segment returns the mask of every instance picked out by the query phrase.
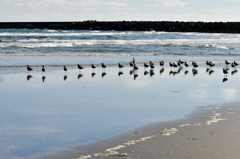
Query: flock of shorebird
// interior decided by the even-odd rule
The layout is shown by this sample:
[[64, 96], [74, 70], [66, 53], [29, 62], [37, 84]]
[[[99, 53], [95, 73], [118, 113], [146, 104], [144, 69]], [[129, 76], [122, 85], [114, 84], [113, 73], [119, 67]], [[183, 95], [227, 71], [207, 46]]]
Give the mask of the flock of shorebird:
[[[169, 62], [169, 66], [172, 68], [181, 68], [183, 64], [185, 67], [189, 67], [190, 65], [190, 63], [179, 60], [175, 63], [176, 62]], [[133, 71], [139, 70], [138, 69], [137, 63], [135, 58], [133, 58], [133, 60], [129, 62], [129, 66], [133, 68]], [[148, 62], [143, 64], [144, 68], [146, 69], [149, 67], [152, 71], [155, 67], [155, 64], [151, 61]], [[236, 61], [230, 62], [229, 63], [226, 59], [225, 62], [226, 66], [231, 65], [232, 68], [234, 68], [239, 65], [238, 64]], [[225, 81], [227, 80], [227, 76], [229, 69], [227, 68], [223, 68], [223, 73], [225, 76], [223, 81]], [[206, 61], [206, 65], [210, 67], [214, 67], [216, 65], [211, 61]], [[197, 68], [198, 66], [197, 62], [196, 61], [192, 61], [191, 63], [194, 68]], [[79, 64], [78, 63], [77, 68], [80, 70], [84, 69], [84, 66], [83, 66]], [[165, 63], [163, 60], [159, 62], [159, 64], [162, 68], [165, 64]], [[28, 72], [32, 71], [33, 69], [31, 66], [27, 65], [27, 68]], [[119, 63], [118, 62], [118, 66], [120, 70], [124, 67], [124, 65]], [[104, 71], [107, 66], [103, 63], [101, 63], [101, 66]], [[46, 72], [46, 68], [45, 65], [42, 65], [42, 72]], [[91, 64], [91, 67], [93, 70], [98, 67], [97, 66], [93, 64]], [[64, 71], [68, 71], [68, 69], [66, 65], [64, 65], [63, 68]], [[194, 71], [196, 75], [196, 70], [193, 69], [193, 73], [194, 75]], [[211, 73], [212, 70], [207, 70], [210, 71], [209, 74]], [[169, 72], [174, 74], [174, 71], [171, 72]], [[186, 72], [185, 73], [186, 75]]]

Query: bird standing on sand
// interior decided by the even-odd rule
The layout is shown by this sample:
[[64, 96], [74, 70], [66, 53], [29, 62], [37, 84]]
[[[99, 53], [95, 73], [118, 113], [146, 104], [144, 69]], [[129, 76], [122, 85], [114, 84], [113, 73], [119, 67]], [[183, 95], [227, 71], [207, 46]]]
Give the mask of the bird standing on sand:
[[131, 62], [129, 62], [130, 67], [133, 67], [135, 65]]
[[27, 67], [28, 72], [33, 70], [28, 64]]
[[150, 66], [146, 63], [144, 63], [144, 65], [145, 69], [149, 67]]
[[42, 65], [42, 72], [46, 72], [46, 70], [45, 65]]
[[149, 61], [149, 65], [150, 67], [155, 64], [151, 61]]
[[198, 67], [198, 66], [197, 62], [193, 61], [192, 63], [193, 67], [196, 67], [194, 68]]
[[150, 68], [153, 69], [156, 67], [154, 65], [150, 65]]
[[132, 61], [133, 65], [136, 65], [136, 59], [134, 57]]
[[238, 66], [238, 63], [235, 61], [233, 62], [235, 66]]
[[83, 65], [78, 64], [78, 69], [81, 70], [85, 68], [82, 66]]
[[209, 61], [209, 66], [212, 67], [216, 65], [211, 61]]
[[188, 67], [189, 66], [187, 62], [184, 63], [185, 67]]
[[118, 63], [119, 70], [120, 68], [121, 70], [124, 66], [122, 64]]
[[134, 66], [134, 70], [138, 70], [138, 68], [135, 64]]
[[65, 64], [63, 70], [66, 71], [68, 70], [66, 65]]
[[225, 62], [225, 64], [228, 65], [230, 64], [230, 61], [229, 63], [226, 59]]
[[160, 66], [164, 66], [164, 61], [162, 61], [164, 60], [160, 61]]
[[91, 65], [92, 69], [95, 69], [97, 67], [93, 64]]
[[107, 66], [103, 63], [101, 63], [102, 69], [104, 69], [104, 71]]

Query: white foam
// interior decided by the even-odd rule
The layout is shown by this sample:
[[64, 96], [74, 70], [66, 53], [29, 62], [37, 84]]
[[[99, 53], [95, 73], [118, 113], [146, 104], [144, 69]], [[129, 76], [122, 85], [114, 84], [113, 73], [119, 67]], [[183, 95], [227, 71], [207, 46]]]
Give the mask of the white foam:
[[90, 159], [91, 157], [91, 155], [87, 155], [85, 156], [81, 156], [78, 158], [76, 159]]
[[178, 130], [179, 129], [174, 128], [166, 129], [168, 128], [164, 129], [164, 132], [163, 130], [161, 134], [164, 136], [169, 136], [176, 133]]
[[183, 124], [178, 127], [186, 127], [192, 125], [190, 124]]

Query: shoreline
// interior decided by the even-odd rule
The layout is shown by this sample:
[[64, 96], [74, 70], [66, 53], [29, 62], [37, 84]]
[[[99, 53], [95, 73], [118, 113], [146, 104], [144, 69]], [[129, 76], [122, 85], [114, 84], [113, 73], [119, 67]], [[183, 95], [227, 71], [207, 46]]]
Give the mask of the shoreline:
[[[235, 137], [239, 137], [240, 133], [236, 131], [238, 129], [235, 124], [238, 119], [238, 115], [240, 112], [240, 103], [233, 103], [229, 104], [222, 104], [207, 106], [199, 106], [192, 113], [188, 114], [185, 118], [173, 121], [159, 123], [155, 123], [133, 129], [119, 135], [98, 141], [78, 146], [69, 147], [65, 150], [59, 152], [59, 154], [49, 155], [48, 158], [55, 159], [62, 159], [66, 158], [71, 159], [106, 158], [144, 158], [148, 159], [161, 158], [213, 158], [236, 158], [238, 153], [240, 154], [235, 145], [240, 144], [240, 141], [234, 140]], [[236, 135], [233, 137], [229, 134]]]

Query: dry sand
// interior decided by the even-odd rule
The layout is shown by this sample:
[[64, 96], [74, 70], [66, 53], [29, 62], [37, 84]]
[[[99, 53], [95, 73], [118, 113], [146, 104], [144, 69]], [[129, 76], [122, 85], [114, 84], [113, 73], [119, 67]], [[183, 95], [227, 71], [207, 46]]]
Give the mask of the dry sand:
[[240, 153], [239, 149], [240, 145], [240, 104], [226, 104], [222, 105], [218, 105], [206, 107], [200, 107], [193, 113], [189, 115], [184, 119], [170, 122], [154, 124], [135, 129], [118, 136], [94, 143], [82, 146], [78, 146], [72, 147], [67, 150], [63, 150], [60, 154], [52, 156], [45, 155], [46, 158], [69, 159], [90, 159], [100, 158], [115, 159], [119, 158], [124, 159], [189, 159], [195, 158], [200, 159], [234, 159], [240, 158]]

